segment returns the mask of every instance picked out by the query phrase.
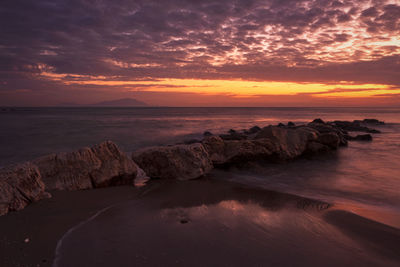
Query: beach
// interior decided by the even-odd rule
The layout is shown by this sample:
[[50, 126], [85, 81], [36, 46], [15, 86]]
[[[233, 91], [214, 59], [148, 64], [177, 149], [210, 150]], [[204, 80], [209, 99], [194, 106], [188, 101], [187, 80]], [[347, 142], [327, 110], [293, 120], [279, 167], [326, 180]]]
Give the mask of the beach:
[[203, 179], [184, 182], [156, 181], [143, 188], [121, 187], [85, 191], [53, 193], [53, 198], [36, 203], [17, 213], [12, 213], [0, 218], [2, 266], [159, 266], [163, 265], [192, 266], [259, 266], [262, 262], [269, 266], [348, 266], [397, 266], [400, 260], [398, 244], [400, 240], [400, 230], [369, 220], [352, 213], [336, 209], [331, 204], [298, 196], [260, 189], [207, 177]]
[[1, 253], [0, 262], [0, 266], [52, 266], [57, 243], [68, 230], [91, 217], [101, 210], [108, 207], [133, 198], [138, 191], [133, 187], [116, 187], [105, 189], [69, 192], [53, 192], [53, 197], [33, 204], [21, 212], [15, 212], [8, 215], [0, 217], [0, 226], [1, 235], [0, 248]]

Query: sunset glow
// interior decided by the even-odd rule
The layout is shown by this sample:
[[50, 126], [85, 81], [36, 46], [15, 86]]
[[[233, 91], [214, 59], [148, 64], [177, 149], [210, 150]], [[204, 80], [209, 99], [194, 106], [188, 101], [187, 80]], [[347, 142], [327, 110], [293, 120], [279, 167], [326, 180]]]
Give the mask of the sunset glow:
[[[10, 32], [3, 30], [0, 45], [1, 64], [0, 91], [2, 104], [30, 103], [34, 105], [56, 105], [61, 102], [87, 103], [121, 97], [143, 97], [152, 105], [197, 105], [199, 99], [206, 96], [223, 96], [226, 101], [215, 100], [213, 106], [233, 105], [244, 98], [248, 99], [247, 105], [252, 106], [258, 98], [258, 105], [262, 104], [261, 98], [265, 96], [279, 96], [281, 102], [263, 102], [267, 106], [288, 103], [305, 103], [309, 106], [321, 104], [321, 100], [331, 101], [330, 105], [340, 104], [344, 98], [351, 105], [395, 105], [399, 102], [400, 86], [400, 0], [368, 1], [322, 1], [308, 0], [283, 2], [274, 0], [236, 1], [224, 0], [195, 2], [187, 1], [173, 1], [167, 4], [156, 1], [133, 1], [122, 5], [117, 1], [104, 6], [99, 2], [87, 1], [77, 2], [71, 6], [61, 1], [53, 6], [44, 1], [25, 3], [25, 9], [11, 3], [1, 8], [2, 22]], [[17, 13], [33, 23], [19, 24]], [[28, 32], [33, 27], [35, 33], [31, 35], [14, 35], [18, 32]], [[185, 97], [185, 103], [173, 101], [177, 96]], [[41, 14], [28, 11], [33, 9], [42, 10]], [[75, 97], [78, 90], [81, 97]], [[299, 96], [298, 101], [292, 96]]]
[[265, 95], [291, 95], [308, 94], [320, 97], [364, 97], [373, 96], [377, 94], [396, 94], [400, 93], [400, 89], [389, 85], [379, 84], [356, 84], [345, 82], [337, 84], [309, 83], [281, 82], [255, 81], [233, 80], [206, 80], [184, 79], [165, 79], [153, 81], [132, 81], [110, 80], [104, 77], [71, 76], [76, 79], [68, 80], [64, 80], [68, 75], [60, 75], [49, 73], [42, 73], [43, 77], [53, 80], [62, 82], [67, 85], [118, 86], [133, 92], [138, 91], [169, 92], [195, 93], [209, 95], [222, 94], [229, 95], [233, 97], [255, 97]]

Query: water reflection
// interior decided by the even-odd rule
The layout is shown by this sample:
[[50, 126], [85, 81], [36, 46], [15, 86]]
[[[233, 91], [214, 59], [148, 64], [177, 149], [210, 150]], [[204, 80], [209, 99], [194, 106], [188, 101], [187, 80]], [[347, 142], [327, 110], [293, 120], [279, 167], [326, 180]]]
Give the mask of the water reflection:
[[[156, 266], [165, 265], [206, 266], [258, 266], [262, 265], [287, 266], [340, 266], [350, 264], [354, 266], [371, 266], [382, 265], [395, 266], [400, 262], [391, 255], [385, 255], [377, 248], [363, 246], [362, 242], [369, 242], [370, 237], [366, 235], [355, 240], [341, 224], [341, 218], [332, 213], [325, 203], [288, 194], [242, 186], [237, 184], [210, 179], [178, 183], [157, 181], [144, 188], [140, 198], [117, 206], [105, 211], [93, 220], [74, 230], [65, 237], [59, 252], [58, 266], [126, 266], [139, 265]], [[360, 219], [356, 216], [350, 220], [356, 225]], [[379, 228], [368, 228], [379, 233]], [[396, 235], [392, 239], [400, 241]], [[391, 243], [392, 250], [397, 248]]]

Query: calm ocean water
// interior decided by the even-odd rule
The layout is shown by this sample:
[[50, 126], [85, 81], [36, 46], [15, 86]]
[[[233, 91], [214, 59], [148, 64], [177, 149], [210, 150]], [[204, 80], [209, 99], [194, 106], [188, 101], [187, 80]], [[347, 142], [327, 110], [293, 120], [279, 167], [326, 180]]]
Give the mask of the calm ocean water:
[[351, 142], [348, 148], [340, 149], [337, 154], [311, 160], [304, 159], [284, 165], [274, 164], [247, 172], [239, 171], [216, 171], [214, 175], [226, 179], [261, 187], [269, 188], [330, 201], [339, 206], [342, 205], [363, 215], [394, 226], [400, 227], [400, 108], [17, 108], [13, 110], [0, 111], [0, 166], [32, 159], [52, 152], [70, 151], [85, 146], [89, 146], [105, 140], [111, 140], [117, 143], [124, 151], [129, 152], [141, 147], [153, 145], [170, 144], [201, 137], [205, 130], [218, 133], [232, 129], [242, 129], [257, 125], [261, 127], [282, 122], [306, 123], [316, 118], [327, 120], [348, 120], [374, 118], [384, 121], [388, 124], [379, 127], [383, 134], [376, 134], [372, 143]]

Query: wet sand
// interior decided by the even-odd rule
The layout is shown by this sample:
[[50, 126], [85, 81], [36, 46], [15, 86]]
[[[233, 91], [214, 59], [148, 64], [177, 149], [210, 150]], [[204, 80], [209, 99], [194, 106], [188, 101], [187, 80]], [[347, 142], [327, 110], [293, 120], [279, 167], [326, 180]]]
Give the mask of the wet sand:
[[[253, 188], [229, 182], [212, 179], [202, 179], [186, 182], [164, 181], [154, 181], [142, 188], [124, 187], [75, 192], [57, 192], [52, 199], [36, 203], [19, 212], [0, 217], [0, 266], [52, 266], [91, 266], [290, 266], [398, 266], [400, 262], [399, 256], [400, 230], [335, 208], [328, 203], [277, 192]], [[31, 241], [23, 243], [27, 236]]]
[[[106, 207], [134, 198], [138, 193], [138, 189], [131, 187], [117, 187], [111, 188], [82, 191], [68, 191], [52, 192], [53, 197], [31, 204], [23, 210], [18, 212], [12, 212], [6, 215], [0, 217], [0, 266], [51, 266], [55, 254], [55, 250], [57, 242], [68, 230]], [[29, 242], [24, 241], [28, 238]]]

